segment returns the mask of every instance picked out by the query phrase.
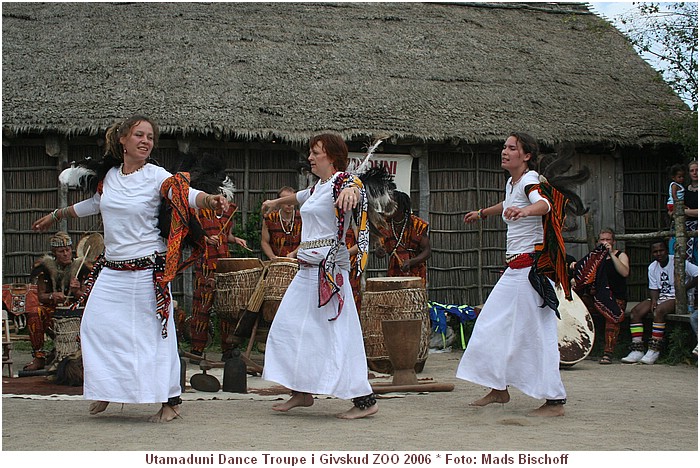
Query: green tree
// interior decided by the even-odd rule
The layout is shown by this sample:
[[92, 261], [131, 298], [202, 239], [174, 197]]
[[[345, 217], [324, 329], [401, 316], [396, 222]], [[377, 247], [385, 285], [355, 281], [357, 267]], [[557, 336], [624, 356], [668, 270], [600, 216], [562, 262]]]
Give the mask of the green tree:
[[631, 39], [632, 43], [642, 56], [653, 57], [660, 65], [660, 72], [665, 80], [694, 111], [698, 111], [698, 4], [694, 2], [654, 3], [635, 2], [636, 11], [623, 15], [620, 19], [623, 26], [623, 32]]
[[689, 105], [693, 112], [683, 117], [668, 121], [668, 130], [673, 140], [682, 145], [687, 159], [697, 158], [698, 99], [698, 3], [692, 2], [654, 3], [634, 2], [635, 10], [620, 17], [621, 29], [630, 39], [633, 45], [642, 56], [648, 59], [674, 91]]

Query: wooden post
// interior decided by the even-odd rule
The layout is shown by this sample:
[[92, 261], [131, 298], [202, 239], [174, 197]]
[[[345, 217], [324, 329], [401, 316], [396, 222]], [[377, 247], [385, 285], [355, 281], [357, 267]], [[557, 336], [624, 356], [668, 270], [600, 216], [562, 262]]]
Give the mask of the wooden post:
[[[614, 153], [615, 169], [615, 189], [614, 200], [615, 210], [614, 219], [616, 235], [616, 241], [618, 236], [617, 235], [625, 233], [624, 202], [624, 167], [622, 155], [619, 149]], [[624, 251], [626, 245], [623, 240], [617, 248]]]
[[591, 213], [589, 212], [584, 215], [584, 219], [586, 234], [586, 239], [589, 251], [592, 251], [595, 247], [597, 243], [597, 238], [591, 218]]
[[250, 144], [245, 144], [244, 182], [243, 205], [239, 211], [241, 212], [242, 216], [242, 226], [244, 229], [247, 224], [247, 220], [250, 202]]
[[686, 280], [685, 269], [687, 238], [685, 227], [685, 212], [683, 200], [676, 200], [674, 204], [673, 216], [675, 227], [675, 242], [673, 256], [674, 254], [674, 274], [676, 305], [675, 314], [687, 314], [687, 298], [685, 282]]

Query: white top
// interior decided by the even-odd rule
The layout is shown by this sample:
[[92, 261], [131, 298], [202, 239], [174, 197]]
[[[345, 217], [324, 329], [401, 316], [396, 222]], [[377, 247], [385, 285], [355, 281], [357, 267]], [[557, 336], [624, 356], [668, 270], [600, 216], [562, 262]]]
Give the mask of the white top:
[[[523, 253], [530, 253], [535, 251], [535, 245], [543, 242], [543, 228], [541, 216], [530, 216], [516, 220], [508, 220], [502, 215], [503, 220], [507, 223], [507, 242], [506, 255], [511, 255]], [[529, 195], [525, 193], [525, 188], [530, 185], [539, 184], [539, 174], [535, 171], [530, 170], [524, 174], [517, 183], [511, 185], [512, 177], [509, 178], [506, 184], [506, 195], [503, 205], [503, 210], [512, 206], [522, 208], [535, 203], [540, 200], [544, 200], [549, 205], [548, 201], [540, 195], [538, 191], [532, 191]]]
[[301, 242], [323, 239], [335, 238], [337, 234], [337, 222], [333, 198], [333, 187], [335, 179], [339, 173], [335, 173], [329, 181], [323, 184], [319, 180], [315, 185], [313, 195], [309, 189], [298, 191], [296, 195], [300, 206], [300, 212], [302, 219]]
[[669, 197], [667, 201], [667, 204], [674, 204], [675, 201], [673, 197], [673, 189], [674, 185], [677, 186], [677, 190], [676, 195], [679, 201], [680, 200], [684, 200], [684, 194], [685, 188], [680, 184], [674, 181], [672, 181], [669, 186]]
[[[297, 192], [297, 200], [300, 205], [300, 212], [302, 219], [301, 242], [325, 239], [337, 239], [338, 226], [333, 196], [333, 187], [335, 179], [341, 173], [337, 172], [327, 183], [317, 182], [312, 195], [310, 188]], [[309, 249], [300, 249], [297, 254], [297, 258], [312, 264], [318, 264], [327, 254], [331, 246]], [[341, 245], [336, 255], [336, 267], [343, 269], [349, 269], [349, 255], [345, 246]], [[349, 211], [346, 215], [342, 240], [344, 240], [351, 218]]]
[[[655, 290], [659, 290], [659, 300], [675, 299], [674, 270], [674, 256], [669, 254], [669, 261], [665, 267], [661, 267], [658, 261], [652, 262], [648, 268], [648, 279], [649, 289]], [[698, 277], [698, 267], [686, 260], [685, 265], [686, 276], [691, 277]]]
[[[158, 213], [161, 200], [160, 189], [163, 182], [172, 175], [165, 169], [149, 163], [139, 170], [127, 175], [122, 175], [117, 167], [110, 169], [104, 179], [102, 196], [98, 192], [91, 198], [77, 203], [73, 206], [78, 217], [101, 214], [104, 227], [105, 258], [109, 260], [118, 261], [138, 258], [167, 250], [165, 241], [161, 236], [158, 227]], [[190, 188], [189, 193], [189, 205], [196, 208], [195, 198], [200, 191]]]

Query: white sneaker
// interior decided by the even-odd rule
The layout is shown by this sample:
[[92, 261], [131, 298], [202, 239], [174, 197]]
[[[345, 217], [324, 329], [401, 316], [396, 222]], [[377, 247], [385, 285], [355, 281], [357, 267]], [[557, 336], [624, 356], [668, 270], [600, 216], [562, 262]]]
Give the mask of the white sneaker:
[[636, 363], [640, 361], [645, 355], [642, 351], [637, 351], [635, 350], [630, 352], [627, 356], [621, 359], [622, 364], [623, 363]]
[[692, 352], [693, 355], [697, 357], [698, 357], [698, 345], [696, 345], [696, 346]]
[[659, 351], [650, 350], [646, 351], [648, 352], [641, 358], [640, 362], [644, 364], [650, 365], [655, 363], [659, 356]]

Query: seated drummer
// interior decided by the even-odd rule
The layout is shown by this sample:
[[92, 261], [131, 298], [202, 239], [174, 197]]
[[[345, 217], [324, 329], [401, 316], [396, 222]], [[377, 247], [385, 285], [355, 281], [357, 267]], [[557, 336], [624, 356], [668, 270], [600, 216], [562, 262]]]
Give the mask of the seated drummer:
[[394, 191], [393, 197], [397, 207], [393, 215], [387, 218], [388, 227], [380, 230], [382, 237], [379, 244], [375, 250], [375, 256], [382, 258], [389, 254], [387, 276], [391, 277], [404, 276], [410, 276], [421, 277], [426, 286], [427, 268], [426, 263], [431, 254], [431, 247], [428, 235], [428, 223], [420, 218], [412, 214], [410, 197], [404, 192]]
[[82, 258], [78, 259], [73, 258], [72, 240], [67, 233], [59, 231], [50, 238], [51, 254], [45, 255], [36, 262], [31, 273], [31, 281], [36, 283], [39, 305], [36, 311], [28, 311], [27, 323], [32, 350], [33, 360], [24, 367], [24, 371], [34, 371], [44, 369], [47, 363], [46, 354], [44, 347], [44, 333], [51, 333], [53, 328], [53, 317], [57, 306], [70, 305], [78, 300], [85, 288], [85, 281], [89, 274], [89, 268], [84, 265]]
[[[263, 215], [261, 239], [261, 247], [265, 255], [271, 260], [277, 257], [285, 257], [296, 258], [297, 251], [301, 240], [301, 227], [302, 223], [300, 214], [293, 204], [283, 205], [277, 210]], [[278, 191], [278, 199], [295, 193], [294, 188], [287, 186], [283, 186]]]

